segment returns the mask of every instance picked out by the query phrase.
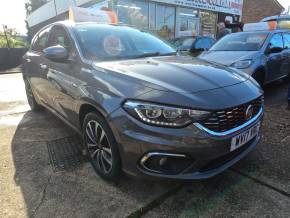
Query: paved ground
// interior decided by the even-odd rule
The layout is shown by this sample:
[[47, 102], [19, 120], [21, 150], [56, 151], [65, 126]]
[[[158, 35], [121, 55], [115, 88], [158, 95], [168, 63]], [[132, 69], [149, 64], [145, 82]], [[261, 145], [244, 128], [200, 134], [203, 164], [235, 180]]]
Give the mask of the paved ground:
[[35, 113], [29, 111], [20, 74], [0, 75], [0, 203], [1, 207], [0, 217], [141, 217], [199, 217], [290, 217], [290, 112], [286, 110], [286, 94], [287, 88], [286, 84], [276, 83], [266, 88], [266, 113], [263, 128], [263, 139], [255, 151], [231, 169], [220, 175], [210, 180], [189, 182], [164, 182], [142, 181], [125, 176], [118, 184], [112, 184], [105, 182], [96, 175], [87, 161], [71, 170], [53, 171], [48, 153], [47, 144], [52, 141], [74, 135], [72, 131], [47, 112]]

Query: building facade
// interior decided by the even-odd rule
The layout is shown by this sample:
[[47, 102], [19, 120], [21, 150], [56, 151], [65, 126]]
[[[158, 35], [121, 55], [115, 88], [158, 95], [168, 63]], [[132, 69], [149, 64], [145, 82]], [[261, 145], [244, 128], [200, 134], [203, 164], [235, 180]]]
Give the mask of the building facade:
[[206, 35], [215, 36], [218, 22], [225, 21], [226, 18], [236, 22], [242, 17], [243, 0], [153, 0], [107, 0], [103, 1], [75, 0], [64, 1], [62, 0], [54, 0], [47, 3], [29, 15], [27, 19], [33, 33], [37, 31], [43, 26], [57, 20], [63, 20], [68, 18], [68, 10], [69, 6], [93, 7], [95, 8], [108, 7], [117, 12], [119, 23], [126, 24], [142, 29], [147, 29], [165, 38], [171, 39], [184, 36], [193, 35]]
[[242, 19], [244, 23], [249, 23], [258, 22], [262, 19], [269, 16], [278, 15], [284, 10], [283, 6], [276, 0], [244, 0], [243, 14], [243, 18]]
[[243, 0], [213, 0], [209, 1], [205, 0], [156, 0], [152, 1], [136, 0], [117, 0], [113, 6], [118, 15], [119, 22], [131, 25], [141, 29], [148, 29], [165, 38], [173, 38], [191, 35], [208, 35], [214, 37], [216, 33], [216, 26], [218, 22], [225, 21], [225, 17], [230, 17], [231, 20], [239, 20], [242, 14]]

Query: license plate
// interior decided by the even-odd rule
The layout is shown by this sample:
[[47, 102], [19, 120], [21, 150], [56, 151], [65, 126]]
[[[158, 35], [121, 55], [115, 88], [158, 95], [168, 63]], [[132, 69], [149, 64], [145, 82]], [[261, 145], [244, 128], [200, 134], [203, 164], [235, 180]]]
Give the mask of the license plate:
[[231, 143], [231, 147], [230, 151], [233, 151], [239, 148], [248, 142], [256, 136], [258, 135], [260, 127], [260, 121], [259, 123], [242, 133], [238, 135], [233, 138], [232, 137]]

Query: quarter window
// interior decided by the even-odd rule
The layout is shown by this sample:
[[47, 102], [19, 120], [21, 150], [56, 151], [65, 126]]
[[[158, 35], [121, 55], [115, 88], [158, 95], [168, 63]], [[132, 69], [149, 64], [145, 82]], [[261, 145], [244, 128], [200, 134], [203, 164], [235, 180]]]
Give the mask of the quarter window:
[[270, 48], [279, 48], [283, 49], [284, 45], [283, 44], [283, 39], [281, 34], [275, 34], [272, 38], [269, 45]]

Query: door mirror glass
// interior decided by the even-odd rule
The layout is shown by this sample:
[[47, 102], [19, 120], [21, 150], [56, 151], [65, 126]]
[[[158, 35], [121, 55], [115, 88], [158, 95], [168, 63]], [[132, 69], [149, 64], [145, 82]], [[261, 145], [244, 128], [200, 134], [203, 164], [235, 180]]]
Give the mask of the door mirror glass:
[[67, 60], [69, 55], [67, 49], [62, 46], [58, 45], [59, 46], [52, 46], [47, 48], [43, 50], [44, 54], [44, 55], [46, 58], [57, 62], [57, 61], [62, 62]]

